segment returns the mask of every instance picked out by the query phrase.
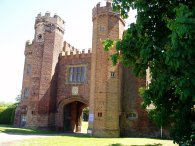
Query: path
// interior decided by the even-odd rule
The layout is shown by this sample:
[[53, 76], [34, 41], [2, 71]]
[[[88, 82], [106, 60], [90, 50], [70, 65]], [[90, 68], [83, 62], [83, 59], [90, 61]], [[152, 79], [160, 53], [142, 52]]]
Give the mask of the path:
[[19, 134], [4, 133], [0, 132], [0, 146], [5, 146], [9, 145], [5, 143], [7, 143], [20, 140], [34, 138], [40, 137], [44, 137], [53, 136], [51, 135], [33, 135]]
[[0, 146], [10, 146], [8, 145], [16, 141], [27, 139], [44, 137], [57, 136], [62, 135], [66, 135], [66, 134], [70, 135], [83, 134], [81, 133], [66, 133], [50, 134], [40, 134], [36, 135], [32, 134], [34, 135], [30, 134], [20, 134], [10, 133], [6, 133], [0, 132]]

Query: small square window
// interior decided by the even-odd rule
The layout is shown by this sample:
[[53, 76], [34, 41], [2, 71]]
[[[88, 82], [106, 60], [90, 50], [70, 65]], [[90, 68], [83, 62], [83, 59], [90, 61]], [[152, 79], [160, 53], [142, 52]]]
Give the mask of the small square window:
[[40, 33], [38, 36], [38, 39], [42, 39], [42, 35]]
[[100, 26], [99, 30], [102, 32], [106, 31], [106, 28], [102, 26]]
[[111, 78], [115, 78], [115, 72], [111, 72]]
[[98, 117], [102, 117], [102, 112], [98, 112]]
[[127, 117], [126, 118], [129, 120], [134, 120], [138, 118], [138, 116], [136, 112], [131, 112], [125, 116]]

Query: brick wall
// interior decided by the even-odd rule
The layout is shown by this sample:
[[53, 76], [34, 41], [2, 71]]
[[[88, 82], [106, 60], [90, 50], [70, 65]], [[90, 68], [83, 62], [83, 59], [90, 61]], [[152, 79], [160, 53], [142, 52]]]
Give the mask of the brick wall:
[[139, 96], [138, 89], [141, 87], [145, 87], [145, 80], [143, 79], [136, 78], [132, 73], [130, 68], [126, 68], [121, 66], [122, 68], [122, 87], [121, 104], [122, 110], [120, 118], [121, 137], [122, 136], [134, 136], [138, 137], [139, 136], [146, 137], [150, 136], [154, 138], [157, 131], [157, 130], [153, 123], [148, 119], [148, 115], [146, 111], [145, 110], [141, 108], [141, 104], [143, 101], [141, 97]]
[[[89, 106], [89, 100], [90, 84], [91, 64], [91, 54], [90, 52], [88, 53], [82, 53], [80, 54], [60, 56], [59, 59], [58, 67], [57, 90], [57, 104], [56, 123], [56, 128], [59, 129], [63, 129], [64, 125], [63, 120], [64, 122], [64, 109], [63, 111], [64, 106], [75, 101], [77, 101], [82, 102], [85, 106]], [[82, 83], [69, 83], [68, 80], [68, 71], [67, 66], [82, 65], [86, 66], [85, 75], [85, 81]], [[77, 94], [73, 94], [72, 90], [74, 89], [72, 88], [76, 88], [78, 89], [78, 93]], [[72, 116], [76, 116], [73, 114], [72, 112]]]

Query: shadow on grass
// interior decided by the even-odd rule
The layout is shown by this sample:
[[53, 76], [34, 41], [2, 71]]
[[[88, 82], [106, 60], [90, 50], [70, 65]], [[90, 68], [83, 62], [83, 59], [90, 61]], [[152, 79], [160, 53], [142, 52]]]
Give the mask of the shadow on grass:
[[0, 124], [0, 127], [12, 127], [12, 125], [4, 124]]
[[139, 145], [130, 145], [133, 146], [162, 146], [162, 144], [158, 143], [160, 144], [151, 144]]
[[11, 126], [13, 125], [0, 125], [0, 132], [8, 134], [17, 135], [44, 135], [51, 136], [49, 135], [53, 136], [56, 135], [56, 136], [60, 135], [58, 136], [66, 136], [80, 138], [89, 138], [92, 136], [86, 135], [88, 134], [78, 133], [73, 133], [61, 132], [57, 131], [45, 130], [36, 129], [24, 128], [15, 128]]
[[55, 131], [41, 130], [34, 129], [20, 128], [15, 128], [10, 126], [4, 125], [0, 125], [0, 132], [6, 133], [9, 134], [27, 134], [31, 135], [35, 134], [33, 135], [38, 134], [56, 134], [56, 133]]
[[118, 143], [109, 145], [107, 146], [125, 146], [125, 145]]
[[27, 134], [31, 135], [36, 134], [56, 134], [56, 135], [58, 134], [64, 136], [62, 135], [66, 136], [79, 137], [77, 138], [88, 137], [92, 137], [88, 135], [83, 133], [75, 133], [67, 132], [63, 132], [48, 130], [33, 129], [27, 128], [16, 128], [11, 125], [1, 125], [0, 123], [0, 132], [11, 134]]
[[[162, 144], [146, 144], [144, 145], [130, 145], [133, 146], [162, 146]], [[109, 145], [107, 146], [126, 146], [128, 145], [119, 144], [121, 143], [118, 143]]]

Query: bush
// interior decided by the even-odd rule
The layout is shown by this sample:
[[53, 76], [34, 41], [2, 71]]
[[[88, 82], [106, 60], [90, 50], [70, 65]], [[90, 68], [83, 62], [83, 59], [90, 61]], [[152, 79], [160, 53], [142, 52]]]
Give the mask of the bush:
[[0, 106], [0, 124], [13, 124], [15, 111], [16, 107], [15, 105], [13, 105], [9, 106], [5, 107], [7, 106]]

